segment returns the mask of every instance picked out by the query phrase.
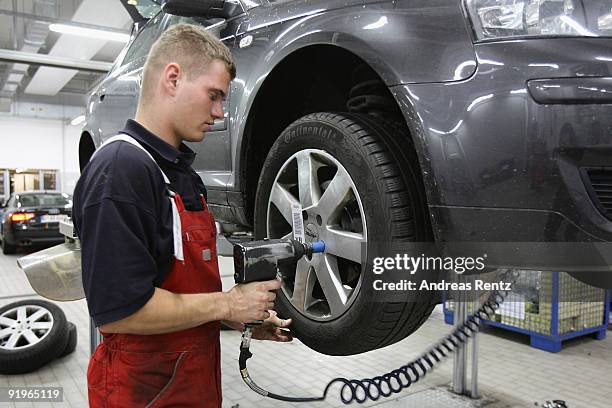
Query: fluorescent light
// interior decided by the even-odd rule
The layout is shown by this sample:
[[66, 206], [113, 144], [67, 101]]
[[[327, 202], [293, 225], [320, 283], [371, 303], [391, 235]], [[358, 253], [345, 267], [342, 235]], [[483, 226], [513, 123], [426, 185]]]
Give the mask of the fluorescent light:
[[80, 115], [76, 117], [70, 122], [71, 125], [76, 126], [81, 124], [85, 121], [85, 117], [84, 115]]
[[9, 82], [13, 82], [17, 83], [21, 81], [23, 79], [24, 75], [23, 73], [10, 73], [7, 78], [6, 81]]
[[50, 24], [48, 28], [52, 31], [60, 33], [67, 34], [82, 36], [92, 38], [100, 39], [123, 42], [128, 42], [130, 37], [129, 34], [125, 34], [116, 32], [87, 28], [63, 24]]

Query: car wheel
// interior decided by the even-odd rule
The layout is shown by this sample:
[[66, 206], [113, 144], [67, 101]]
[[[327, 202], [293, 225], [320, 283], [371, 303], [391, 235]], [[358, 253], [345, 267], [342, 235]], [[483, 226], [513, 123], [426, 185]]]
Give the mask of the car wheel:
[[67, 323], [66, 318], [62, 310], [54, 304], [47, 301], [33, 299], [13, 303], [0, 308], [0, 374], [19, 374], [31, 372], [43, 366], [57, 357], [65, 349], [68, 342]]
[[16, 254], [17, 247], [14, 245], [9, 244], [3, 235], [1, 242], [2, 252], [2, 253], [6, 255], [12, 254]]
[[68, 340], [65, 348], [58, 357], [59, 358], [66, 356], [70, 354], [75, 351], [77, 344], [78, 338], [77, 329], [75, 325], [71, 322], [67, 322]]
[[431, 293], [425, 293], [418, 302], [374, 302], [373, 273], [365, 269], [382, 243], [422, 242], [432, 240], [422, 184], [415, 153], [406, 136], [397, 134], [398, 130], [368, 115], [318, 113], [305, 116], [287, 127], [271, 148], [263, 167], [257, 190], [255, 205], [255, 234], [257, 238], [289, 238], [293, 236], [291, 204], [301, 204], [307, 241], [325, 240], [327, 253], [299, 260], [296, 264], [281, 266], [284, 278], [283, 286], [277, 297], [277, 308], [281, 316], [293, 318], [292, 330], [301, 341], [317, 351], [332, 355], [351, 355], [382, 347], [400, 340], [416, 330], [430, 314], [435, 302]]

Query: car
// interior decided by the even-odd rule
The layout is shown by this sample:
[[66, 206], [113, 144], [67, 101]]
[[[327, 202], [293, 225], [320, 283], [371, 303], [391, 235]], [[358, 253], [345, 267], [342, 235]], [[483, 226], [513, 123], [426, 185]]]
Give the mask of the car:
[[202, 143], [189, 146], [198, 153], [193, 165], [207, 187], [209, 206], [227, 234], [240, 230], [257, 238], [294, 237], [293, 215], [302, 213], [306, 241], [325, 240], [327, 253], [291, 264], [276, 303], [280, 314], [294, 318], [293, 331], [306, 345], [322, 353], [337, 355], [357, 354], [397, 342], [419, 329], [439, 300], [434, 292], [421, 293], [417, 302], [380, 299], [374, 302], [372, 259], [378, 251], [419, 242], [522, 242], [612, 242], [612, 2], [608, 0], [376, 0], [322, 0], [166, 1], [163, 6], [150, 0], [148, 22], [140, 25], [106, 77], [89, 93], [85, 123], [79, 145], [80, 165], [85, 166], [95, 149], [121, 129], [126, 119], [134, 117], [146, 53], [162, 31], [179, 22], [197, 23], [219, 36], [231, 50], [238, 69], [225, 104], [226, 117], [218, 121]]
[[59, 221], [69, 219], [72, 211], [72, 198], [69, 194], [52, 191], [27, 191], [12, 194], [3, 206], [3, 213], [0, 225], [0, 237], [3, 254], [14, 254], [19, 247], [23, 247], [47, 245], [53, 245], [65, 241], [64, 237], [59, 230]]

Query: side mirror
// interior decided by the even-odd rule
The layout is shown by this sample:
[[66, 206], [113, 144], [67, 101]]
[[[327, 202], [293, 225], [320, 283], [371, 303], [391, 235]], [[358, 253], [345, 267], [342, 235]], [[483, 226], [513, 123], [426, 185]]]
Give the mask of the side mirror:
[[162, 6], [162, 10], [166, 13], [186, 17], [222, 18], [228, 19], [242, 13], [241, 3], [237, 0], [165, 0]]

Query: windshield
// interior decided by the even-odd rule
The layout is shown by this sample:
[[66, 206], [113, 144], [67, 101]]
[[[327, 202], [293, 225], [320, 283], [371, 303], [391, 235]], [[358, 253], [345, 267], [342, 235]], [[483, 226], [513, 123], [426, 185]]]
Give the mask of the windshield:
[[157, 0], [120, 0], [134, 21], [138, 21], [144, 19], [149, 19], [153, 17], [160, 11], [161, 7], [161, 1]]
[[63, 193], [52, 194], [46, 193], [41, 193], [39, 194], [30, 194], [20, 195], [18, 199], [18, 207], [31, 207], [54, 206], [70, 206], [72, 202], [70, 195]]

